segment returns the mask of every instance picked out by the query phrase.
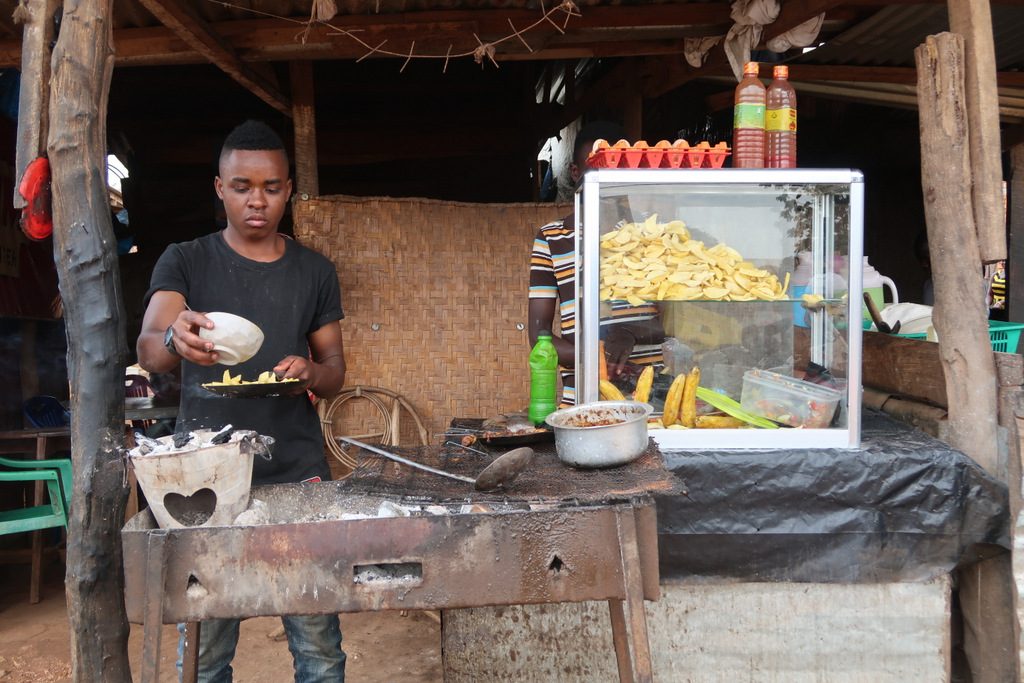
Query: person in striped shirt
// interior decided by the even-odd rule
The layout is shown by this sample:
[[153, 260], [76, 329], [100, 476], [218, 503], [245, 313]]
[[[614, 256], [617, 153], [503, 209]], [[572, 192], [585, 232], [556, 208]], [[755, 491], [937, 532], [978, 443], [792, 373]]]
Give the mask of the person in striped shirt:
[[[540, 228], [534, 240], [531, 261], [529, 297], [529, 332], [531, 346], [536, 343], [539, 332], [554, 330], [557, 303], [560, 336], [553, 337], [559, 359], [563, 389], [561, 404], [564, 408], [576, 403], [574, 372], [575, 362], [575, 331], [576, 311], [574, 290], [576, 271], [575, 240], [575, 216], [571, 216], [549, 223]], [[627, 381], [636, 377], [644, 365], [662, 364], [661, 344], [665, 336], [655, 304], [634, 306], [624, 302], [612, 302], [610, 306], [603, 303], [600, 336], [604, 343], [610, 379]], [[579, 131], [574, 144], [570, 175], [575, 183], [582, 177], [588, 155], [597, 139], [615, 141], [624, 137], [624, 131], [614, 123], [596, 122], [585, 126]]]

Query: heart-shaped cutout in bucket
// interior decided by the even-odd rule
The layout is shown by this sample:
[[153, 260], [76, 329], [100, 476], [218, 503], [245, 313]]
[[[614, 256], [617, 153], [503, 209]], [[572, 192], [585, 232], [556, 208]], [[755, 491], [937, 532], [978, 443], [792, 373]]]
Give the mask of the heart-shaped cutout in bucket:
[[168, 513], [178, 522], [184, 526], [200, 526], [208, 521], [213, 514], [217, 504], [217, 495], [211, 488], [201, 488], [190, 495], [185, 496], [175, 492], [169, 492], [164, 496], [163, 503]]

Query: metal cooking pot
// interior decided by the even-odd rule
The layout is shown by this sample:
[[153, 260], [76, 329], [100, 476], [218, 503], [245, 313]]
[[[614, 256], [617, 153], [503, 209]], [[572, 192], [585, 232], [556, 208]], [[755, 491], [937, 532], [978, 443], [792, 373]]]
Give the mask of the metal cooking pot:
[[[640, 456], [648, 446], [648, 433], [647, 420], [653, 409], [649, 404], [630, 401], [601, 401], [558, 410], [547, 417], [546, 422], [554, 429], [556, 449], [559, 459], [566, 464], [583, 468], [594, 468], [616, 466], [630, 462]], [[615, 424], [600, 424], [604, 422], [616, 420]]]

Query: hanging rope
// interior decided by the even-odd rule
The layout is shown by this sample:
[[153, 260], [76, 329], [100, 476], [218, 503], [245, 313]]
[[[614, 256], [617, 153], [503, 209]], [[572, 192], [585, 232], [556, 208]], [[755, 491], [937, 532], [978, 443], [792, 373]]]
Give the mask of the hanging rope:
[[[560, 34], [564, 34], [570, 19], [582, 16], [574, 0], [563, 0], [548, 10], [541, 0], [542, 15], [536, 21], [518, 30], [512, 21], [507, 20], [513, 32], [498, 39], [486, 42], [473, 34], [478, 44], [476, 48], [463, 52], [453, 53], [451, 43], [445, 53], [415, 53], [415, 40], [406, 52], [384, 49], [387, 39], [374, 46], [359, 37], [357, 29], [348, 29], [331, 23], [330, 19], [338, 15], [335, 0], [314, 0], [309, 19], [297, 19], [235, 4], [226, 0], [206, 0], [212, 3], [231, 9], [277, 19], [304, 26], [296, 36], [297, 40], [305, 44], [314, 26], [319, 25], [330, 29], [327, 35], [347, 37], [368, 51], [355, 61], [360, 62], [372, 55], [400, 58], [404, 59], [401, 71], [414, 59], [444, 59], [443, 73], [447, 70], [448, 63], [451, 59], [473, 57], [474, 61], [482, 66], [486, 59], [498, 67], [496, 58], [498, 46], [512, 40], [519, 40], [530, 53], [534, 51], [525, 38], [525, 34], [545, 24], [554, 27]], [[562, 19], [561, 26], [556, 20]]]

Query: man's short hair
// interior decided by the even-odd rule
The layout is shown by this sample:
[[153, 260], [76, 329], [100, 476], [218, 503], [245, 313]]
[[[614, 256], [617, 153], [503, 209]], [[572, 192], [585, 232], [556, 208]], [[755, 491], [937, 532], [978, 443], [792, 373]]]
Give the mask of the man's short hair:
[[621, 125], [608, 121], [594, 121], [583, 126], [577, 134], [573, 147], [573, 161], [577, 164], [581, 163], [580, 156], [584, 149], [588, 155], [596, 140], [603, 139], [612, 144], [625, 137], [625, 132]]
[[252, 120], [247, 120], [232, 130], [225, 139], [221, 152], [221, 159], [234, 150], [251, 151], [282, 151], [287, 159], [288, 155], [283, 142], [279, 135], [268, 125], [262, 121]]

